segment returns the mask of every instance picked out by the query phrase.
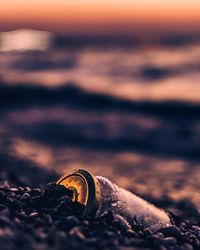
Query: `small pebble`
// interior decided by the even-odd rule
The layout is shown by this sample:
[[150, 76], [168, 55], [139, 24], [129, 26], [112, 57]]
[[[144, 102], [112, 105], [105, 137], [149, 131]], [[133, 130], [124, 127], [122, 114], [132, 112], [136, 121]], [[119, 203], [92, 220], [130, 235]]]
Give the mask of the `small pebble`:
[[21, 196], [21, 200], [24, 201], [30, 199], [31, 197], [29, 193], [25, 193]]
[[69, 235], [79, 239], [82, 240], [86, 239], [85, 238], [85, 237], [81, 231], [79, 227], [75, 227], [73, 228], [69, 231]]
[[167, 237], [163, 239], [163, 242], [167, 245], [174, 245], [178, 242], [177, 241], [174, 237]]
[[194, 249], [193, 246], [187, 243], [186, 243], [183, 245], [184, 249], [185, 250], [193, 250]]
[[29, 213], [29, 217], [34, 218], [34, 217], [38, 217], [39, 215], [40, 214], [36, 211], [33, 211], [30, 215]]
[[10, 188], [9, 191], [14, 192], [18, 192], [19, 191], [18, 188]]
[[179, 228], [173, 225], [168, 227], [167, 227], [160, 230], [160, 232], [161, 232], [166, 236], [175, 236], [175, 237], [180, 239], [181, 237], [182, 239], [182, 234]]
[[[188, 211], [192, 206], [187, 202], [183, 202], [176, 206], [176, 203], [172, 203], [177, 209], [171, 212], [176, 216], [175, 225], [163, 229], [153, 234], [150, 228], [141, 229], [141, 225], [134, 224], [131, 228], [122, 217], [113, 216], [113, 213], [109, 213], [101, 218], [87, 217], [82, 217], [80, 212], [83, 207], [76, 203], [71, 203], [71, 193], [66, 191], [64, 187], [58, 187], [55, 183], [51, 183], [44, 188], [32, 187], [20, 185], [20, 187], [7, 183], [1, 184], [0, 193], [0, 250], [17, 250], [38, 249], [47, 250], [52, 249], [56, 250], [65, 249], [90, 249], [113, 250], [118, 249], [127, 250], [131, 249], [170, 250], [195, 250], [200, 249], [200, 220], [198, 216], [186, 217]], [[184, 204], [183, 209], [180, 204]]]

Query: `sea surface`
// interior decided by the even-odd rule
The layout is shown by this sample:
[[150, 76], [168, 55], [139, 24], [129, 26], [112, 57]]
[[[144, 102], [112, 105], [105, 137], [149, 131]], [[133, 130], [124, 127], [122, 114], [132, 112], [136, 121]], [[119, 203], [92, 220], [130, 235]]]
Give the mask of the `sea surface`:
[[2, 152], [8, 152], [16, 157], [33, 163], [50, 171], [55, 171], [61, 174], [70, 169], [79, 168], [85, 168], [98, 175], [106, 176], [119, 185], [128, 189], [142, 196], [149, 195], [156, 198], [168, 196], [175, 200], [189, 199], [200, 209], [200, 73], [200, 43], [196, 42], [174, 46], [157, 44], [130, 46], [89, 46], [52, 48], [44, 52], [0, 52], [0, 147]]

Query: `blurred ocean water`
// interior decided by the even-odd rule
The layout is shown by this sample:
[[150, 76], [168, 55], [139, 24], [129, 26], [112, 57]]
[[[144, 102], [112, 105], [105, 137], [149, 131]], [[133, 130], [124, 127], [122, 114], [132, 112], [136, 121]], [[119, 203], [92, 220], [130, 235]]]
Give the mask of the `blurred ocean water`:
[[0, 53], [0, 109], [1, 121], [0, 125], [1, 141], [1, 149], [8, 150], [17, 157], [31, 161], [44, 168], [56, 170], [60, 173], [70, 168], [85, 167], [97, 174], [103, 174], [112, 179], [121, 185], [141, 194], [148, 194], [158, 197], [167, 195], [174, 199], [191, 199], [198, 207], [200, 203], [199, 193], [200, 183], [200, 61], [200, 43], [187, 43], [180, 46], [159, 45], [147, 45], [107, 47], [103, 46], [84, 46], [52, 48], [46, 51], [12, 52]]
[[53, 49], [45, 52], [9, 53], [1, 53], [0, 58], [0, 75], [2, 83], [13, 84], [36, 85], [50, 87], [55, 87], [72, 84], [90, 92], [100, 93], [130, 100], [150, 100], [154, 101], [173, 100], [195, 102], [200, 102], [200, 88], [199, 84], [200, 75], [199, 71], [200, 67], [200, 44], [193, 44], [182, 46], [171, 47], [163, 46], [146, 46], [109, 48], [93, 47], [77, 49], [64, 48], [59, 50]]

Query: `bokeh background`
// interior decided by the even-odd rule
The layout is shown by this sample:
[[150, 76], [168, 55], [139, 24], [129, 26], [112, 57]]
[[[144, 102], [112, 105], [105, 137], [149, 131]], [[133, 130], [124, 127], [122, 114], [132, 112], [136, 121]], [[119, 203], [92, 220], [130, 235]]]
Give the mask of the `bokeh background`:
[[[200, 209], [200, 43], [200, 0], [189, 0], [165, 1], [153, 0], [133, 1], [129, 0], [119, 1], [95, 1], [89, 0], [59, 1], [8, 0], [1, 3], [0, 16], [0, 143], [1, 153], [32, 164], [36, 167], [61, 174], [70, 169], [85, 168], [97, 175], [106, 176], [118, 184], [143, 196], [147, 195], [158, 199], [167, 196], [174, 200], [189, 199]], [[22, 170], [18, 171], [17, 165], [13, 175], [20, 176]]]

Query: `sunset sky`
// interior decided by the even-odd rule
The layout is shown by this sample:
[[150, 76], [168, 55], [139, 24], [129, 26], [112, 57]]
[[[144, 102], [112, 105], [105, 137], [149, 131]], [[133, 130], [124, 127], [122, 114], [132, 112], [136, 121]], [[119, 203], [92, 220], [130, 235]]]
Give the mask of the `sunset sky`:
[[88, 33], [103, 32], [119, 32], [117, 31], [131, 32], [135, 28], [136, 30], [148, 28], [162, 30], [162, 28], [176, 30], [198, 30], [200, 22], [200, 0], [175, 0], [171, 1], [167, 0], [87, 0], [27, 0], [1, 0], [0, 15], [0, 29], [3, 30], [26, 27], [45, 29], [67, 33], [79, 33], [84, 32]]

